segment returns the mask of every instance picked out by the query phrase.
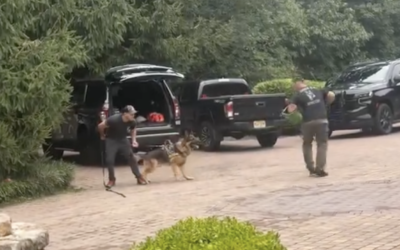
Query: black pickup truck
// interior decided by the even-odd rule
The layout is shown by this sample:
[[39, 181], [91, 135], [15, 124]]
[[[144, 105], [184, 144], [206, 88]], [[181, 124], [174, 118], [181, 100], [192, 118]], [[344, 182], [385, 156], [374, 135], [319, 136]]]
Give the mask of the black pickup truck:
[[203, 81], [186, 82], [178, 86], [178, 98], [181, 109], [181, 127], [182, 131], [192, 131], [199, 135], [203, 145], [202, 148], [206, 151], [214, 151], [218, 149], [222, 140], [226, 137], [232, 137], [236, 139], [240, 139], [248, 135], [255, 135], [261, 147], [273, 147], [277, 141], [280, 128], [285, 122], [282, 112], [285, 106], [285, 94], [270, 94], [260, 95], [252, 94], [250, 89], [246, 81], [242, 79], [227, 79], [223, 78]]
[[393, 124], [400, 122], [400, 60], [392, 61], [368, 62], [355, 64], [350, 66], [342, 72], [339, 76], [328, 81], [326, 85], [327, 89], [334, 92], [336, 96], [334, 103], [330, 106], [329, 113], [329, 117], [330, 131], [354, 129], [361, 129], [365, 132], [371, 132], [382, 135], [391, 133]]

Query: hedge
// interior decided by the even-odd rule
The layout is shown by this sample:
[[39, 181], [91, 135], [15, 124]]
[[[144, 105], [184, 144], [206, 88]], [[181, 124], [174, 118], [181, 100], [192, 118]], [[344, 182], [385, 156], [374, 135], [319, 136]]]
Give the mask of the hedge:
[[26, 198], [33, 198], [47, 195], [51, 195], [63, 190], [69, 188], [74, 176], [74, 165], [59, 161], [52, 161], [45, 159], [40, 159], [30, 166], [21, 178], [15, 179], [8, 179], [0, 180], [0, 204], [7, 203]]
[[[293, 80], [289, 78], [286, 79], [276, 79], [268, 81], [261, 82], [255, 85], [252, 91], [256, 94], [281, 93], [285, 93], [289, 99], [290, 98], [292, 97], [294, 93], [293, 86]], [[324, 86], [324, 82], [318, 81], [306, 80], [306, 84], [309, 86], [318, 88], [322, 88]]]
[[282, 245], [278, 234], [272, 231], [265, 233], [257, 230], [252, 224], [245, 222], [240, 222], [234, 218], [228, 217], [221, 219], [214, 217], [210, 217], [201, 219], [189, 218], [181, 221], [169, 228], [161, 230], [157, 233], [155, 237], [149, 237], [143, 242], [132, 246], [130, 250], [204, 250], [208, 249], [215, 250], [285, 250], [287, 249]]
[[[294, 92], [293, 85], [293, 79], [287, 78], [285, 79], [276, 79], [268, 81], [261, 82], [255, 85], [253, 89], [253, 93], [258, 94], [283, 93], [285, 93], [289, 99], [293, 96]], [[288, 126], [283, 128], [283, 134], [289, 135], [298, 134], [299, 130], [299, 125], [301, 124], [302, 118], [301, 114], [298, 111], [286, 116], [288, 122]], [[306, 85], [317, 88], [324, 88], [324, 82], [318, 81], [306, 80]]]

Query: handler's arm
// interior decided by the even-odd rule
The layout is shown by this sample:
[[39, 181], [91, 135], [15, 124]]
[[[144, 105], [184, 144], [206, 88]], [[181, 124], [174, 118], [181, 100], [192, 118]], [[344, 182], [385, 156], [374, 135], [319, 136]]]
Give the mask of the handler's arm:
[[287, 111], [288, 113], [292, 113], [297, 110], [297, 107], [299, 103], [299, 100], [298, 95], [295, 95], [289, 103], [287, 107]]
[[130, 126], [131, 133], [131, 137], [132, 141], [136, 141], [137, 130], [136, 129], [136, 122], [133, 121]]
[[324, 99], [326, 103], [327, 104], [329, 105], [333, 103], [335, 99], [335, 94], [331, 91], [329, 91], [325, 89], [323, 91], [322, 89]]
[[107, 120], [102, 121], [98, 126], [98, 130], [100, 135], [100, 137], [103, 141], [105, 138], [105, 131], [108, 127], [108, 123]]

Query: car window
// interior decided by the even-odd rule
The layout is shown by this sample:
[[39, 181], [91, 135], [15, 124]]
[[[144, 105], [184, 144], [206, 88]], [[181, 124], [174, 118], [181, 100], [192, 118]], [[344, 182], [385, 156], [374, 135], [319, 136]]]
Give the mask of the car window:
[[106, 98], [106, 92], [107, 90], [105, 85], [103, 84], [88, 84], [85, 100], [85, 106], [89, 108], [97, 108], [102, 106], [103, 105]]
[[356, 84], [363, 83], [361, 84], [366, 84], [380, 82], [385, 80], [389, 71], [390, 66], [386, 63], [384, 64], [373, 64], [357, 66], [354, 66], [347, 69], [342, 73], [333, 81], [329, 82], [329, 86], [341, 85]]
[[394, 66], [392, 74], [392, 78], [397, 75], [400, 75], [400, 64], [398, 64]]
[[85, 94], [86, 84], [77, 84], [73, 85], [73, 88], [70, 99], [70, 102], [74, 104], [81, 104], [84, 102]]
[[250, 92], [249, 88], [246, 84], [240, 83], [234, 83], [231, 82], [227, 83], [222, 83], [212, 84], [204, 86], [202, 93], [201, 92], [201, 97], [205, 98], [206, 97], [215, 97], [229, 95], [229, 96], [234, 95], [238, 95], [249, 94]]

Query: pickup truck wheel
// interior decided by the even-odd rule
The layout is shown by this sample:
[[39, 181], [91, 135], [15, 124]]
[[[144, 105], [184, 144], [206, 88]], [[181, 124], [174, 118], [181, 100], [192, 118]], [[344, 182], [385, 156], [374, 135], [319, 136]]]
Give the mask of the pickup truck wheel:
[[270, 133], [272, 134], [257, 135], [256, 137], [261, 147], [273, 147], [276, 143], [278, 138], [278, 134], [274, 133]]
[[50, 144], [43, 144], [42, 146], [43, 152], [44, 154], [54, 160], [60, 160], [62, 157], [63, 156], [64, 150], [57, 149], [55, 148]]
[[91, 143], [88, 145], [87, 145], [79, 151], [80, 155], [79, 156], [79, 163], [83, 165], [97, 165], [102, 164], [102, 158], [101, 160], [102, 155], [101, 154], [99, 142], [95, 142], [97, 143]]
[[199, 134], [199, 138], [201, 142], [201, 148], [205, 151], [217, 151], [220, 146], [221, 142], [221, 138], [219, 135], [218, 131], [214, 128], [212, 124], [208, 122], [202, 122]]
[[393, 128], [393, 113], [391, 109], [387, 104], [383, 103], [379, 105], [377, 110], [376, 115], [374, 118], [374, 129], [373, 129], [376, 134], [383, 135], [391, 133]]

